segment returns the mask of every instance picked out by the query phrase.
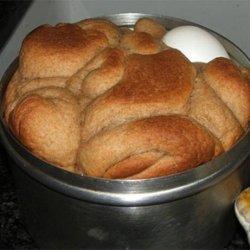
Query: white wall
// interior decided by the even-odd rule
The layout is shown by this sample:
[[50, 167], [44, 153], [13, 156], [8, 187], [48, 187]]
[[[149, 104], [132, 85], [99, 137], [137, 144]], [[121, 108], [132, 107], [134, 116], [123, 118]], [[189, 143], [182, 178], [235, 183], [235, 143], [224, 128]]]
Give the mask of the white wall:
[[41, 24], [46, 23], [55, 24], [59, 22], [73, 22], [90, 17], [102, 16], [117, 13], [134, 12], [164, 15], [181, 18], [198, 23], [211, 29], [221, 34], [229, 39], [239, 46], [246, 54], [250, 56], [250, 0], [68, 0], [36, 0], [30, 7], [28, 11], [6, 46], [0, 55], [0, 75], [2, 75], [7, 66], [17, 55], [23, 38], [29, 31]]

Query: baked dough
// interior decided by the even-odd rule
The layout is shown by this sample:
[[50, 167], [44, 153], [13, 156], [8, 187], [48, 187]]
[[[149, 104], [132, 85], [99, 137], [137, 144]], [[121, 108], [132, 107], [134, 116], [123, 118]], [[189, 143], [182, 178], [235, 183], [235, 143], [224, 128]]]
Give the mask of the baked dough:
[[150, 18], [142, 18], [135, 23], [134, 30], [126, 29], [104, 19], [86, 19], [73, 24], [44, 25], [39, 27], [26, 36], [21, 47], [18, 68], [7, 88], [4, 105], [6, 123], [12, 132], [29, 150], [42, 159], [69, 171], [100, 178], [137, 179], [151, 178], [179, 173], [198, 166], [213, 159], [220, 154], [230, 149], [248, 129], [250, 117], [250, 69], [239, 66], [229, 59], [217, 58], [205, 64], [191, 63], [180, 51], [167, 47], [161, 40], [167, 31], [164, 26]]

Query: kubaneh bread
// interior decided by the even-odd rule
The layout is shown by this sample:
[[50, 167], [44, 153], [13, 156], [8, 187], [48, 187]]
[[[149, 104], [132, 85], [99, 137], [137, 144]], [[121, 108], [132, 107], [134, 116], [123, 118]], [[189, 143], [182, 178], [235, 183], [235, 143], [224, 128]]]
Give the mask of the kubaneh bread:
[[217, 58], [207, 63], [191, 63], [180, 51], [166, 46], [161, 39], [167, 31], [161, 24], [151, 19], [144, 18], [137, 21], [133, 30], [118, 26], [106, 19], [88, 19], [72, 24], [44, 25], [37, 28], [27, 35], [22, 44], [19, 57], [19, 66], [8, 86], [4, 104], [6, 122], [12, 133], [33, 153], [40, 158], [66, 170], [84, 175], [103, 178], [140, 179], [157, 177], [182, 172], [209, 161], [231, 148], [248, 129], [250, 117], [250, 72], [229, 59]]

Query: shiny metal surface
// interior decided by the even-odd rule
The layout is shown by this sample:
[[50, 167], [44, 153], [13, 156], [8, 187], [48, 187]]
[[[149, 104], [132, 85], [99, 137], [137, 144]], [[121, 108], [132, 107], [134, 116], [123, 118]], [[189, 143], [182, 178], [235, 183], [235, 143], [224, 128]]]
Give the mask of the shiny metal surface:
[[[176, 175], [146, 180], [111, 180], [86, 177], [64, 171], [38, 159], [29, 152], [14, 138], [5, 125], [1, 111], [0, 135], [8, 154], [20, 195], [20, 203], [28, 229], [41, 247], [46, 248], [95, 248], [135, 249], [140, 248], [155, 249], [178, 248], [216, 248], [223, 247], [231, 238], [233, 234], [236, 220], [233, 211], [233, 202], [242, 189], [250, 184], [249, 152], [250, 146], [250, 136], [249, 132], [229, 151], [221, 156], [195, 169]], [[130, 13], [126, 14], [119, 14], [106, 17], [119, 25], [130, 26], [138, 19], [145, 16], [153, 18], [161, 22], [168, 28], [191, 23], [176, 18]], [[250, 66], [249, 60], [239, 48], [225, 38], [214, 33], [222, 42], [231, 56], [238, 62], [245, 66]], [[18, 65], [16, 60], [6, 72], [1, 81], [1, 103], [7, 83]]]

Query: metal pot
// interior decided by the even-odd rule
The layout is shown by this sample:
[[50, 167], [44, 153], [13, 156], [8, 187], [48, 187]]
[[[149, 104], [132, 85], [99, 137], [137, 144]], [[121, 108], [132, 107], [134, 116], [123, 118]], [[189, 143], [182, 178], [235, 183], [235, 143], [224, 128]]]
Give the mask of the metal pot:
[[[210, 248], [221, 248], [229, 242], [234, 234], [237, 221], [234, 215], [233, 206], [234, 201], [241, 191], [250, 184], [250, 171], [249, 164], [250, 132], [246, 133], [242, 138], [232, 149], [215, 159], [192, 170], [178, 174], [164, 177], [145, 180], [117, 180], [101, 179], [83, 176], [67, 172], [39, 159], [28, 151], [9, 131], [1, 114], [0, 129], [0, 136], [8, 154], [19, 194], [20, 206], [27, 228], [33, 237], [38, 246], [42, 248], [87, 249], [97, 249], [101, 248], [114, 249], [142, 249]], [[154, 18], [169, 28], [192, 23], [175, 18], [140, 14], [119, 14], [106, 17], [118, 25], [131, 26], [138, 18], [145, 17]], [[214, 33], [224, 45], [231, 57], [244, 66], [250, 66], [250, 62], [246, 55], [235, 45], [218, 34]], [[17, 59], [8, 69], [1, 80], [1, 102], [8, 82], [17, 66]]]

